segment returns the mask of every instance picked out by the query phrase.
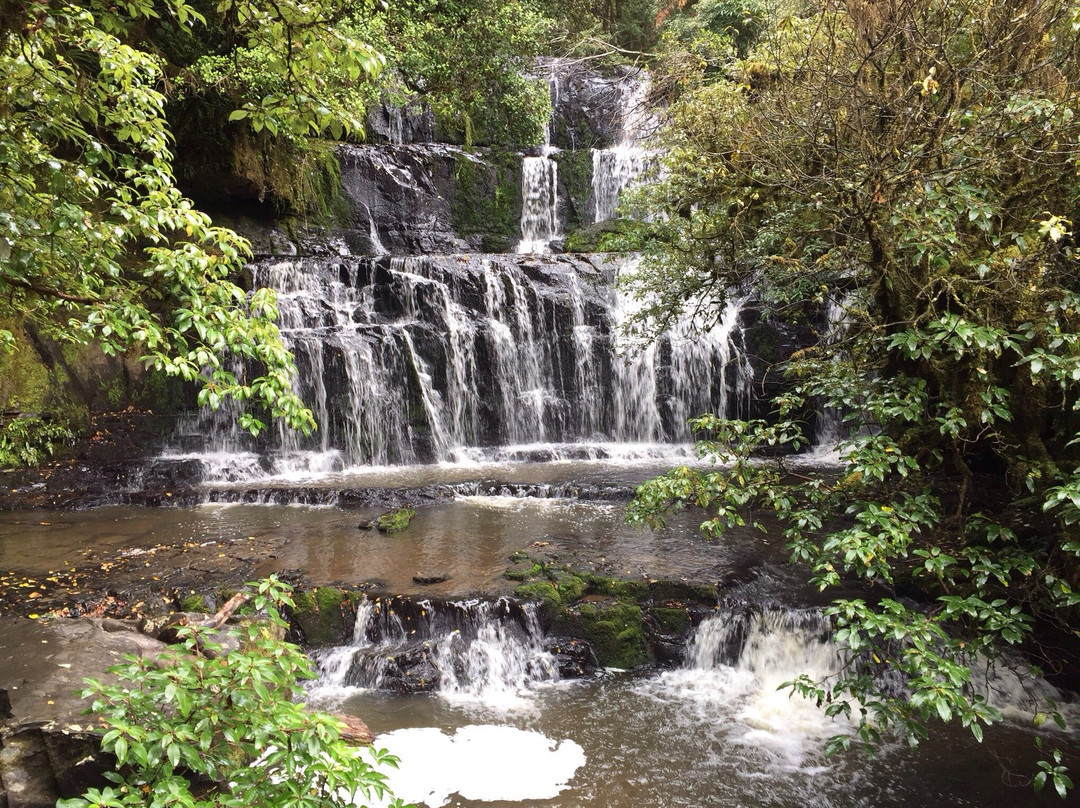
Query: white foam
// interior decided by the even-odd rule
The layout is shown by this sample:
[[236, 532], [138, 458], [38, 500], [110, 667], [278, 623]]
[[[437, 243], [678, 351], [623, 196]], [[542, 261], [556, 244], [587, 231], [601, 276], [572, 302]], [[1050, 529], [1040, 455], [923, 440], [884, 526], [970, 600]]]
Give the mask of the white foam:
[[504, 726], [484, 725], [467, 725], [450, 735], [435, 727], [401, 729], [380, 736], [377, 744], [400, 758], [400, 768], [388, 771], [388, 783], [395, 796], [406, 802], [422, 803], [431, 808], [448, 805], [454, 793], [464, 799], [485, 802], [553, 799], [569, 787], [569, 781], [586, 760], [583, 748], [572, 740], [555, 741], [539, 733]]

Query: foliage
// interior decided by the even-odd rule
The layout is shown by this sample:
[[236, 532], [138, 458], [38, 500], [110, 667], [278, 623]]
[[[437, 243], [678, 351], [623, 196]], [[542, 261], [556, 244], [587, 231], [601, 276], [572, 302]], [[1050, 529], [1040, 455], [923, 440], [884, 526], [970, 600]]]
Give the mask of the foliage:
[[461, 139], [468, 147], [474, 143], [535, 145], [540, 142], [551, 110], [547, 83], [527, 75], [549, 32], [550, 22], [531, 0], [407, 0], [389, 4], [371, 17], [355, 21], [357, 34], [375, 43], [385, 55], [391, 68], [380, 88], [392, 102], [402, 103], [418, 97], [433, 110], [445, 136]]
[[[205, 629], [182, 629], [185, 649], [152, 661], [131, 655], [110, 671], [118, 679], [113, 685], [91, 680], [82, 696], [94, 699], [91, 709], [106, 725], [101, 748], [117, 758], [117, 771], [107, 775], [114, 785], [101, 789], [91, 789], [81, 798], [59, 801], [60, 808], [119, 808], [123, 806], [184, 806], [200, 808], [215, 806], [310, 807], [362, 805], [357, 799], [386, 798], [385, 776], [366, 761], [365, 755], [340, 739], [341, 722], [326, 714], [310, 711], [297, 701], [304, 692], [297, 680], [315, 677], [313, 667], [296, 646], [272, 638], [265, 625], [253, 624], [231, 634], [240, 646], [224, 654]], [[277, 607], [291, 604], [288, 587], [272, 577], [254, 585], [254, 607], [267, 610], [270, 625], [285, 627]], [[374, 765], [395, 765], [395, 759], [385, 753], [373, 752]]]
[[[97, 341], [108, 355], [139, 347], [148, 365], [200, 386], [199, 402], [215, 406], [230, 396], [308, 432], [313, 418], [291, 390], [292, 363], [273, 322], [277, 314], [273, 293], [258, 289], [249, 299], [231, 279], [247, 255], [247, 244], [234, 233], [217, 227], [178, 191], [173, 174], [172, 136], [165, 115], [166, 66], [145, 41], [145, 32], [161, 22], [181, 31], [202, 27], [206, 17], [185, 0], [20, 4], [5, 0], [0, 6], [0, 67], [8, 80], [0, 120], [0, 318], [23, 315], [50, 337], [67, 342]], [[244, 102], [230, 117], [247, 120], [254, 131], [340, 134], [357, 123], [344, 106], [324, 91], [317, 65], [332, 64], [354, 79], [380, 67], [371, 49], [322, 24], [337, 4], [221, 0], [213, 11], [229, 21], [230, 34], [258, 53], [262, 68], [277, 78], [277, 88]], [[231, 371], [233, 357], [243, 357], [264, 372], [251, 378]], [[256, 433], [264, 424], [250, 411], [242, 416], [242, 425]]]
[[67, 424], [35, 417], [18, 417], [10, 419], [0, 431], [0, 468], [37, 465], [55, 453], [59, 447], [72, 441], [74, 436]]
[[553, 44], [558, 51], [576, 54], [609, 54], [613, 48], [629, 56], [643, 56], [655, 43], [658, 21], [658, 8], [655, 0], [556, 0], [547, 4], [548, 14], [554, 19]]
[[[644, 309], [635, 327], [645, 337], [668, 324], [686, 305], [719, 312], [727, 293], [753, 285], [772, 317], [805, 317], [830, 305], [843, 312], [818, 347], [798, 353], [786, 367], [791, 386], [770, 423], [699, 420], [705, 454], [731, 462], [707, 472], [680, 469], [640, 490], [631, 518], [651, 522], [667, 508], [693, 504], [711, 511], [704, 530], [716, 535], [762, 507], [778, 517], [795, 561], [806, 564], [821, 589], [859, 580], [898, 592], [880, 600], [838, 599], [829, 611], [857, 663], [824, 682], [797, 681], [796, 690], [828, 701], [830, 714], [851, 714], [867, 743], [892, 730], [916, 743], [932, 721], [959, 719], [977, 737], [999, 714], [990, 704], [969, 695], [973, 667], [1012, 645], [1039, 659], [1038, 632], [1049, 625], [1074, 626], [1080, 599], [1080, 471], [1076, 449], [1080, 406], [1080, 289], [1072, 224], [1080, 194], [1080, 62], [1077, 58], [1080, 6], [1066, 0], [898, 0], [886, 4], [849, 0], [838, 4], [779, 3], [771, 23], [743, 59], [689, 90], [673, 107], [664, 177], [647, 192], [663, 241], [632, 281]], [[804, 445], [806, 414], [824, 405], [846, 412], [845, 476], [786, 476], [782, 463], [749, 463], [757, 450]], [[880, 686], [885, 669], [902, 674], [910, 693], [899, 699]], [[898, 596], [901, 591], [920, 591], [928, 601], [917, 606]], [[1052, 766], [1045, 772], [1062, 789], [1068, 775]]]

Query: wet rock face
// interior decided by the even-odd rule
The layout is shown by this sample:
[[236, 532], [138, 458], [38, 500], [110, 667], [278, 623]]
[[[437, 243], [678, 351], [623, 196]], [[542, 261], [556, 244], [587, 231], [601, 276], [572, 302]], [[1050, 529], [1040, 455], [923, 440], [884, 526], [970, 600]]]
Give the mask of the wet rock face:
[[635, 85], [641, 81], [641, 70], [629, 67], [602, 73], [579, 61], [568, 59], [543, 59], [539, 66], [540, 75], [547, 77], [551, 91], [553, 114], [551, 125], [551, 144], [559, 148], [576, 150], [608, 148], [617, 142], [621, 133], [627, 98]]
[[8, 808], [53, 808], [58, 797], [73, 797], [82, 794], [87, 787], [104, 785], [100, 773], [113, 767], [113, 761], [99, 752], [99, 738], [82, 712], [88, 705], [74, 693], [82, 687], [84, 677], [107, 679], [106, 669], [121, 661], [122, 655], [153, 656], [166, 646], [140, 632], [138, 622], [101, 619], [31, 621], [21, 618], [4, 618], [0, 620], [0, 681], [6, 684], [13, 717], [7, 720], [0, 735], [0, 779], [6, 792]]
[[343, 189], [352, 206], [351, 220], [339, 235], [343, 246], [339, 253], [370, 256], [393, 255], [432, 255], [471, 252], [509, 252], [520, 237], [521, 199], [521, 158], [517, 153], [486, 150], [466, 151], [459, 147], [434, 142], [399, 146], [339, 146], [338, 151]]
[[366, 135], [368, 139], [374, 142], [397, 145], [433, 142], [436, 138], [436, 120], [432, 111], [415, 102], [400, 107], [383, 101], [371, 109], [368, 114]]
[[456, 150], [448, 145], [394, 147], [342, 146], [339, 151], [343, 187], [353, 206], [354, 216], [346, 239], [352, 252], [365, 255], [454, 253], [468, 250], [469, 244], [454, 234], [451, 208], [447, 192]]
[[596, 657], [591, 647], [586, 641], [577, 638], [552, 636], [544, 638], [544, 649], [555, 658], [559, 673], [560, 679], [572, 679], [588, 676], [596, 672], [598, 665]]

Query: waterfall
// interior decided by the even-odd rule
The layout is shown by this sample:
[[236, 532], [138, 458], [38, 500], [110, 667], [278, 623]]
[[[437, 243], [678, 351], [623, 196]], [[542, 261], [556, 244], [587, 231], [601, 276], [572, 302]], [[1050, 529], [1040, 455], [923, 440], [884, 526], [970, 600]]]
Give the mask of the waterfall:
[[320, 675], [312, 694], [315, 699], [334, 700], [356, 688], [390, 690], [402, 692], [437, 691], [442, 697], [455, 701], [503, 707], [516, 705], [536, 684], [558, 680], [558, 668], [554, 657], [545, 650], [535, 604], [519, 605], [506, 599], [490, 600], [473, 599], [443, 603], [397, 597], [380, 600], [361, 600], [351, 643], [315, 653]]
[[[815, 441], [812, 454], [821, 458], [835, 456], [843, 437], [843, 413], [839, 408], [822, 406], [819, 410]], [[849, 322], [847, 311], [847, 301], [830, 296], [825, 307], [825, 330], [822, 339], [822, 344], [834, 352], [836, 345], [843, 337]]]
[[795, 610], [768, 608], [746, 612], [721, 612], [703, 621], [694, 633], [687, 654], [686, 667], [701, 671], [711, 671], [727, 667], [748, 673], [761, 682], [790, 680], [803, 673], [822, 677], [836, 674], [844, 668], [848, 660], [842, 649], [831, 641], [831, 627], [828, 620], [817, 609]]
[[171, 453], [188, 458], [202, 439], [202, 458], [214, 479], [233, 480], [276, 474], [318, 473], [355, 466], [450, 461], [478, 450], [499, 454], [505, 447], [585, 443], [648, 444], [690, 441], [686, 419], [707, 411], [738, 418], [747, 414], [752, 374], [743, 346], [742, 298], [732, 297], [717, 326], [699, 335], [697, 322], [687, 320], [642, 353], [623, 358], [617, 336], [620, 323], [632, 313], [632, 303], [609, 287], [618, 264], [610, 259], [550, 256], [539, 263], [528, 255], [355, 258], [292, 258], [251, 264], [254, 283], [278, 289], [279, 328], [299, 367], [296, 390], [312, 408], [320, 429], [310, 438], [282, 429], [256, 442], [236, 429], [234, 410], [205, 411]]
[[547, 155], [549, 150], [545, 147], [543, 156], [522, 158], [522, 203], [521, 226], [522, 238], [515, 249], [516, 253], [545, 253], [549, 251], [551, 241], [558, 236], [558, 186], [557, 163]]
[[654, 126], [647, 109], [646, 102], [648, 83], [644, 78], [621, 85], [620, 106], [622, 117], [618, 140], [610, 149], [592, 149], [592, 193], [594, 204], [594, 222], [600, 222], [614, 217], [622, 192], [633, 183], [644, 170], [649, 158], [648, 153], [640, 144]]

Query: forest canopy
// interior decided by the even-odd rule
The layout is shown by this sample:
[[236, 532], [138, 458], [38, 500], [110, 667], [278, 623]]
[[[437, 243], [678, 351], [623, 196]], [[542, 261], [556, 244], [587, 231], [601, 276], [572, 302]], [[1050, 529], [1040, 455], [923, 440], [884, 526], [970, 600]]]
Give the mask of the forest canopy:
[[[1077, 446], [1080, 400], [1080, 278], [1073, 227], [1080, 189], [1080, 5], [1064, 0], [848, 0], [840, 3], [777, 3], [743, 55], [732, 45], [721, 60], [699, 58], [681, 73], [663, 144], [663, 169], [645, 196], [655, 220], [651, 253], [632, 283], [645, 308], [638, 325], [648, 335], [687, 311], [718, 312], [727, 295], [754, 288], [767, 317], [815, 325], [822, 337], [818, 347], [795, 354], [784, 368], [792, 388], [768, 422], [699, 421], [706, 451], [734, 464], [706, 474], [681, 469], [642, 488], [634, 506], [635, 519], [654, 522], [665, 509], [693, 504], [713, 511], [704, 528], [715, 534], [744, 520], [746, 506], [777, 515], [795, 561], [807, 564], [824, 590], [863, 581], [867, 596], [836, 599], [830, 611], [857, 664], [826, 682], [797, 681], [795, 688], [856, 719], [867, 742], [892, 729], [916, 741], [932, 720], [958, 719], [977, 736], [999, 713], [966, 689], [980, 667], [1012, 645], [1039, 662], [1041, 649], [1073, 635], [1080, 598], [1080, 471]], [[781, 465], [749, 462], [758, 449], [805, 446], [823, 407], [844, 413], [843, 477], [787, 475]], [[909, 692], [903, 699], [884, 692], [876, 675], [888, 668], [901, 672]], [[1062, 789], [1068, 776], [1049, 768], [1040, 775]], [[830, 332], [822, 314], [830, 304], [836, 311]]]

